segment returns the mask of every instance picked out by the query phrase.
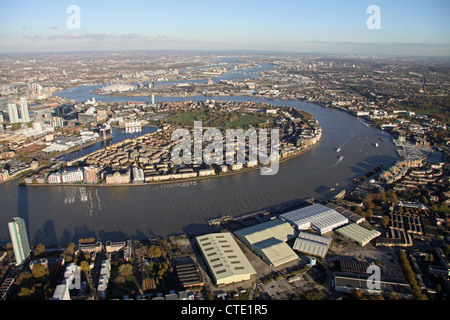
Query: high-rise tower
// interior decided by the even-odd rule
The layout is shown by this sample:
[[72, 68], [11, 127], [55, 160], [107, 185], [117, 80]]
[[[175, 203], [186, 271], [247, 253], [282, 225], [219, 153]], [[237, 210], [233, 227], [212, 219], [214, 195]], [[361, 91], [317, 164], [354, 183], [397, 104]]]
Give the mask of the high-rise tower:
[[19, 101], [19, 104], [21, 116], [21, 121], [22, 123], [26, 123], [30, 122], [29, 112], [28, 107], [27, 100], [25, 97], [21, 97]]
[[11, 124], [20, 122], [19, 121], [19, 119], [17, 107], [15, 103], [8, 103], [7, 106], [8, 111], [9, 121]]
[[12, 243], [16, 261], [16, 265], [20, 265], [26, 260], [30, 253], [30, 247], [26, 227], [25, 222], [22, 218], [14, 217], [8, 224], [8, 226]]

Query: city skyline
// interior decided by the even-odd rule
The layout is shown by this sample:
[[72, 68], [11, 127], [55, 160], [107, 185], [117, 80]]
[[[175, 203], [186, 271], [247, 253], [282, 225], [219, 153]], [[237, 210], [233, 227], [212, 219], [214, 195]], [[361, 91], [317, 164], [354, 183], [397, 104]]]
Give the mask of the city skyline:
[[[27, 1], [1, 3], [0, 28], [1, 53], [30, 52], [141, 50], [232, 50], [335, 53], [340, 54], [376, 54], [450, 56], [450, 23], [446, 17], [450, 4], [443, 0], [427, 1], [353, 1], [343, 3], [330, 1], [284, 1], [278, 2], [264, 1], [226, 2], [196, 1], [192, 2], [176, 1], [152, 2], [132, 1], [125, 4], [114, 1], [105, 2], [69, 1], [42, 1], [38, 3]], [[367, 9], [373, 4], [380, 8], [380, 29], [371, 29], [366, 25], [374, 13]], [[71, 10], [70, 5], [79, 8], [79, 15], [73, 20], [75, 11]]]

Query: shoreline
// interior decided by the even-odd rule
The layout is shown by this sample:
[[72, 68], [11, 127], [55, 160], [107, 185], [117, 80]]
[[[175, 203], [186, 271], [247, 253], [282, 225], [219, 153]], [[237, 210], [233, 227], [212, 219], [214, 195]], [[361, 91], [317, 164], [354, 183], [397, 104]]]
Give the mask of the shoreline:
[[[197, 181], [206, 179], [210, 179], [222, 177], [226, 177], [244, 173], [254, 171], [262, 168], [266, 166], [259, 165], [254, 167], [249, 168], [245, 168], [235, 171], [231, 171], [224, 173], [217, 174], [208, 176], [200, 177], [199, 176], [190, 178], [159, 181], [139, 183], [116, 184], [96, 183], [92, 184], [84, 183], [57, 183], [53, 184], [47, 183], [34, 183], [28, 184], [24, 182], [18, 182], [17, 185], [20, 186], [68, 186], [91, 187], [118, 187], [139, 186], [143, 186], [166, 185], [176, 183]], [[278, 161], [280, 164], [286, 161], [288, 161], [300, 156], [312, 150], [316, 146], [320, 143], [321, 138], [317, 143], [304, 150], [300, 152], [284, 158]]]

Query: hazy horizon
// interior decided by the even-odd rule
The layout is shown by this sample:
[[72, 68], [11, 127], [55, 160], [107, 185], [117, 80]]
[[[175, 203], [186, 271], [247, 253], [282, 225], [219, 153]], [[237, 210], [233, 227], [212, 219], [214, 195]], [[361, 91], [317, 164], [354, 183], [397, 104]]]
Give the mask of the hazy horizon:
[[[203, 0], [185, 1], [172, 0], [159, 2], [131, 0], [125, 3], [116, 1], [66, 1], [45, 0], [37, 2], [24, 0], [15, 2], [1, 2], [0, 7], [0, 53], [66, 52], [85, 51], [232, 51], [343, 54], [425, 56], [450, 57], [450, 22], [447, 18], [450, 2], [445, 0], [424, 1], [350, 0], [343, 2], [324, 0], [275, 1], [261, 0], [215, 2]], [[367, 10], [372, 5], [379, 7], [379, 28], [369, 28], [367, 23], [371, 21], [373, 13]], [[80, 11], [74, 12], [73, 5]]]

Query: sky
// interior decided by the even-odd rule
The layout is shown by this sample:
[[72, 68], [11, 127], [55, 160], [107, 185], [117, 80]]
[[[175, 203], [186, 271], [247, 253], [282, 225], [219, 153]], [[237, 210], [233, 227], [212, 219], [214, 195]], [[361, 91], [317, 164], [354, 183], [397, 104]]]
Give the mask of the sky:
[[[129, 50], [218, 50], [275, 51], [309, 53], [319, 52], [341, 54], [380, 54], [450, 56], [450, 0], [276, 0], [159, 0], [96, 1], [56, 0], [0, 0], [0, 53], [30, 52]], [[373, 16], [377, 12], [367, 10], [372, 4], [379, 7], [379, 15]], [[73, 5], [79, 7], [79, 16], [67, 9]], [[379, 29], [368, 28], [368, 22], [379, 22]]]

